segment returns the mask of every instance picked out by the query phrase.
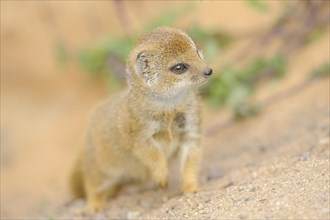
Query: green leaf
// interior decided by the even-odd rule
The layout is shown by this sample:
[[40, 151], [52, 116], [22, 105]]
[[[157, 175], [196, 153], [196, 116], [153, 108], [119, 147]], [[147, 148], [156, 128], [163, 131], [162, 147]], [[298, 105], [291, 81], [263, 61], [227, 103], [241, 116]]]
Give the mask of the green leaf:
[[189, 33], [189, 37], [190, 35], [194, 40], [203, 50], [206, 60], [210, 61], [214, 59], [220, 55], [221, 49], [227, 48], [233, 41], [233, 37], [225, 32], [224, 32], [220, 30], [207, 30], [202, 28], [198, 25], [193, 25], [187, 32]]
[[246, 85], [242, 84], [238, 85], [237, 85], [232, 91], [228, 97], [227, 101], [228, 105], [234, 107], [234, 108], [241, 105], [241, 102], [242, 104], [244, 100], [246, 100], [249, 95], [250, 95], [251, 91]]
[[251, 7], [255, 9], [260, 12], [264, 12], [268, 11], [269, 8], [268, 7], [263, 1], [259, 0], [245, 0], [246, 3]]
[[167, 10], [159, 16], [159, 17], [155, 19], [155, 21], [148, 25], [146, 29], [144, 30], [147, 32], [155, 28], [162, 26], [169, 26], [171, 25], [180, 18], [184, 16], [188, 13], [192, 11], [195, 7], [195, 3], [193, 2], [188, 2], [188, 3], [183, 6], [184, 7], [173, 9], [175, 10]]
[[275, 71], [277, 76], [280, 77], [284, 76], [284, 75], [286, 71], [286, 62], [283, 56], [282, 56], [278, 54], [271, 58], [269, 62], [269, 66]]
[[68, 59], [68, 53], [67, 48], [63, 40], [57, 40], [55, 47], [55, 55], [56, 59], [60, 64], [65, 65], [67, 63]]
[[101, 72], [106, 62], [105, 63], [106, 58], [105, 54], [101, 52], [96, 50], [92, 51], [88, 51], [84, 50], [86, 51], [82, 51], [78, 54], [78, 58], [79, 60], [81, 65], [85, 68], [93, 75], [94, 75], [99, 72]]
[[313, 29], [310, 33], [309, 32], [305, 38], [305, 42], [307, 43], [310, 43], [315, 41], [319, 39], [320, 39], [320, 37], [326, 33], [325, 28], [323, 27], [320, 27]]
[[262, 111], [262, 106], [261, 106], [257, 104], [241, 103], [242, 104], [238, 106], [233, 109], [234, 113], [234, 117], [237, 119], [243, 119], [250, 116], [254, 116], [258, 114]]
[[213, 40], [211, 40], [206, 43], [206, 47], [204, 48], [205, 54], [206, 61], [207, 60], [211, 60], [215, 58], [216, 58], [220, 51], [220, 48], [218, 44]]
[[328, 61], [324, 63], [318, 67], [314, 70], [312, 71], [311, 76], [313, 78], [318, 77], [322, 77], [329, 76], [330, 74], [330, 61]]

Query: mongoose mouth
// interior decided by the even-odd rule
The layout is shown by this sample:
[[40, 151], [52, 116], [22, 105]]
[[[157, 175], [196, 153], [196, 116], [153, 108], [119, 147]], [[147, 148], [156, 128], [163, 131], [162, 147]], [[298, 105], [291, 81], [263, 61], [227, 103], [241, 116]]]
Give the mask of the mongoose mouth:
[[198, 82], [195, 82], [200, 85], [203, 85], [207, 83], [209, 79], [209, 77], [205, 77], [201, 78]]
[[202, 81], [201, 85], [203, 85], [207, 83], [208, 81], [208, 79], [206, 79]]
[[192, 80], [193, 84], [200, 85], [206, 84], [208, 81], [209, 77], [204, 75], [202, 76], [195, 76], [191, 77], [191, 82]]

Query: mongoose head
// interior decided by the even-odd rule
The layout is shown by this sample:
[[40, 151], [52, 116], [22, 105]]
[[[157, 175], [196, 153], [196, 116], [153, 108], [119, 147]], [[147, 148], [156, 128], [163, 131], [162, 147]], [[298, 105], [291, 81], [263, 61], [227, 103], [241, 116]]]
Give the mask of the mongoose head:
[[166, 27], [162, 27], [157, 29], [146, 35], [140, 40], [130, 54], [128, 61], [128, 68], [129, 72], [128, 81], [131, 86], [137, 85], [145, 89], [165, 95], [175, 95], [189, 90], [206, 82], [212, 73], [212, 69], [207, 66], [204, 60], [202, 53], [197, 49], [196, 45], [186, 33], [180, 30]]

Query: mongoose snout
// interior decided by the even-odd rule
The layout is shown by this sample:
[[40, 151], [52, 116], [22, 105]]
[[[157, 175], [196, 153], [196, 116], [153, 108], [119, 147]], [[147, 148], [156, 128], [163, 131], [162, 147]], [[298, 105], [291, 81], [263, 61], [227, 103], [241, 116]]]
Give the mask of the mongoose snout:
[[204, 76], [208, 77], [212, 75], [213, 70], [210, 68], [206, 68], [208, 69], [204, 70], [203, 75], [204, 73]]

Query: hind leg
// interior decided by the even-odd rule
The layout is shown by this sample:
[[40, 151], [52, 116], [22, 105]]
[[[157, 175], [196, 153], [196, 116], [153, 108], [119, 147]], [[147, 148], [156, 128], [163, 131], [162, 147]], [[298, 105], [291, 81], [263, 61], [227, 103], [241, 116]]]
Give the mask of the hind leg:
[[87, 205], [87, 212], [90, 213], [94, 213], [99, 212], [103, 210], [106, 202], [107, 196], [106, 190], [101, 189], [101, 185], [91, 181], [87, 181], [85, 182], [85, 186]]
[[91, 182], [86, 184], [87, 208], [87, 212], [92, 213], [100, 212], [104, 209], [107, 199], [110, 198], [115, 197], [121, 187], [121, 185], [113, 182], [103, 182], [103, 184], [97, 184]]
[[84, 180], [84, 184], [85, 192], [87, 203], [87, 213], [94, 213], [102, 211], [104, 209], [107, 198], [114, 195], [117, 191], [117, 186], [118, 178], [111, 176], [106, 175], [100, 170], [95, 167], [91, 170], [89, 166], [85, 165]]
[[117, 196], [119, 192], [123, 187], [125, 185], [118, 183], [114, 184], [112, 184], [108, 187], [106, 192], [107, 198], [113, 198]]

